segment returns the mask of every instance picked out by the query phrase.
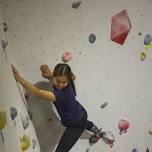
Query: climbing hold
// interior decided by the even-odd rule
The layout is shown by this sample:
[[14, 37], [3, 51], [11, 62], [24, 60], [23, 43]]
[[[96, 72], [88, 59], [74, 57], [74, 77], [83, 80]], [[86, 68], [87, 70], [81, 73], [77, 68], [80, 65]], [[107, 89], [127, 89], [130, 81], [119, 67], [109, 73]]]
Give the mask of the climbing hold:
[[140, 57], [141, 61], [144, 61], [146, 58], [146, 53], [145, 52], [141, 52]]
[[11, 118], [14, 122], [14, 123], [16, 127], [16, 123], [15, 119], [17, 115], [17, 111], [16, 108], [12, 107], [10, 107], [10, 114]]
[[6, 46], [7, 48], [8, 42], [4, 40], [0, 40], [0, 44], [3, 49], [5, 50]]
[[150, 127], [148, 131], [151, 136], [152, 134], [152, 126], [151, 129]]
[[95, 34], [91, 33], [89, 36], [89, 41], [90, 43], [94, 43], [96, 41], [96, 37]]
[[139, 151], [135, 148], [133, 148], [132, 152], [137, 152]]
[[76, 1], [78, 2], [73, 2], [72, 4], [72, 8], [77, 9], [80, 5], [82, 2], [80, 1]]
[[107, 144], [112, 148], [113, 146], [113, 144], [115, 141], [113, 133], [110, 131], [105, 131], [104, 133], [103, 131], [103, 136], [102, 137], [103, 141]]
[[121, 44], [119, 45], [123, 45], [130, 31], [132, 26], [131, 25], [127, 12], [127, 10], [124, 10], [122, 11], [117, 14], [113, 16], [112, 17], [111, 32], [111, 40], [115, 42]]
[[3, 23], [3, 28], [4, 32], [7, 32], [8, 28], [8, 26], [6, 22]]
[[142, 32], [139, 32], [138, 35], [141, 36], [142, 34]]
[[62, 60], [63, 62], [67, 62], [71, 60], [73, 57], [71, 52], [67, 51], [65, 51], [62, 56]]
[[5, 128], [7, 122], [6, 113], [2, 110], [0, 110], [0, 132], [2, 140], [4, 143], [4, 138], [2, 130]]
[[106, 107], [108, 104], [108, 102], [103, 102], [105, 103], [102, 103], [101, 107], [102, 109]]
[[32, 139], [32, 143], [33, 147], [34, 150], [37, 145], [37, 143], [36, 139]]
[[28, 116], [21, 113], [21, 117], [23, 128], [26, 129], [29, 125], [29, 117]]
[[16, 108], [12, 107], [10, 107], [10, 111], [11, 119], [14, 120], [17, 115], [17, 111]]
[[128, 128], [129, 128], [129, 122], [127, 120], [121, 119], [118, 123], [118, 127], [120, 130], [119, 134], [121, 135], [122, 133], [126, 133]]
[[144, 44], [147, 45], [151, 43], [152, 42], [152, 38], [150, 34], [147, 34], [144, 39]]
[[140, 59], [143, 61], [146, 59], [147, 55], [149, 49], [152, 48], [152, 44], [150, 43], [146, 45], [145, 44], [144, 50], [140, 55]]
[[24, 151], [28, 149], [31, 145], [30, 141], [30, 137], [28, 135], [24, 134], [22, 138], [20, 140], [21, 147], [22, 151]]
[[5, 127], [7, 122], [6, 117], [6, 113], [4, 111], [0, 110], [0, 130], [3, 130]]

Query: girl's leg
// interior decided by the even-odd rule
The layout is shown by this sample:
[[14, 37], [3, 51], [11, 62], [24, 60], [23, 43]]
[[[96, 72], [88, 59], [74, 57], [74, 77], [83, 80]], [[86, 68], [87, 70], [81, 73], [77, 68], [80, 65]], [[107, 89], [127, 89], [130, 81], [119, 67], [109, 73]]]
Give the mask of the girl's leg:
[[100, 131], [96, 125], [92, 122], [88, 120], [87, 120], [86, 124], [85, 129], [91, 132], [96, 134], [97, 133]]
[[78, 128], [72, 127], [68, 127], [65, 131], [55, 151], [56, 152], [69, 152], [69, 151], [77, 141], [83, 132], [84, 130], [84, 128]]
[[72, 126], [67, 127], [67, 128], [64, 133], [57, 147], [55, 152], [68, 152], [73, 146], [77, 141], [85, 129], [87, 118], [87, 114], [85, 113], [82, 119], [76, 124]]

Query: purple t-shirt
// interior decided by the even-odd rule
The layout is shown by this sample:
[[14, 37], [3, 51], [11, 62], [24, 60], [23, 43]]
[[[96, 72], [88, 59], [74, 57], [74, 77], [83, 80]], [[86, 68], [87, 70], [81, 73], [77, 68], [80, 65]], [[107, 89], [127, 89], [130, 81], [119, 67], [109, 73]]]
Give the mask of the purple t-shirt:
[[76, 123], [81, 120], [81, 119], [85, 112], [85, 110], [81, 104], [76, 100], [71, 83], [67, 83], [69, 84], [63, 89], [62, 90], [58, 89], [54, 86], [53, 87], [53, 92], [56, 98], [56, 100], [57, 101], [53, 102], [61, 119], [61, 123], [65, 126], [70, 126]]

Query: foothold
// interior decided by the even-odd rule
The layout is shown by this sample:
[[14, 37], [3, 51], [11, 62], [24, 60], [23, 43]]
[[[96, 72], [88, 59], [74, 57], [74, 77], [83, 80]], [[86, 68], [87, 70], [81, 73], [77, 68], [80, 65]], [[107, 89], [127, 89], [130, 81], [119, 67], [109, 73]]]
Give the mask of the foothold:
[[17, 111], [16, 108], [12, 107], [10, 107], [10, 111], [11, 119], [14, 120], [15, 119], [17, 115]]
[[121, 119], [118, 123], [118, 127], [120, 130], [119, 134], [121, 135], [122, 133], [126, 133], [128, 128], [129, 128], [129, 122], [127, 120]]
[[146, 53], [145, 52], [141, 52], [140, 57], [141, 61], [144, 61], [146, 58]]
[[72, 4], [72, 8], [77, 9], [78, 9], [78, 8], [82, 2], [80, 1], [76, 1], [78, 2], [73, 2]]
[[37, 143], [36, 139], [32, 139], [32, 143], [33, 147], [32, 145], [33, 148], [34, 150], [37, 145]]
[[111, 32], [111, 40], [121, 45], [123, 45], [132, 27], [127, 13], [127, 10], [124, 10], [119, 13], [113, 16], [112, 17]]
[[94, 43], [96, 41], [96, 37], [95, 34], [91, 33], [89, 36], [89, 41], [90, 43]]
[[4, 32], [7, 32], [8, 28], [8, 26], [6, 22], [3, 23], [3, 28]]
[[8, 42], [4, 40], [0, 40], [0, 43], [2, 44], [0, 44], [5, 51], [6, 46], [7, 48]]
[[151, 136], [152, 136], [152, 126], [151, 129], [150, 127], [148, 131]]
[[31, 145], [30, 138], [28, 135], [24, 134], [24, 136], [20, 139], [21, 147], [22, 151], [24, 151], [28, 149]]
[[141, 36], [142, 34], [142, 32], [139, 32], [138, 35]]
[[147, 34], [144, 39], [144, 44], [147, 45], [151, 43], [152, 42], [152, 38], [150, 34]]
[[106, 107], [108, 104], [107, 100], [106, 102], [104, 102], [101, 106], [102, 109]]
[[135, 147], [134, 149], [133, 147], [132, 152], [138, 152], [138, 151]]
[[65, 62], [66, 62], [70, 61], [73, 57], [71, 52], [67, 51], [63, 53], [62, 57], [62, 61]]
[[23, 115], [21, 112], [21, 117], [23, 128], [26, 129], [29, 125], [29, 117], [27, 115]]
[[112, 148], [113, 146], [113, 144], [115, 141], [113, 133], [110, 131], [105, 131], [104, 133], [103, 131], [103, 136], [102, 137], [103, 141], [107, 144]]

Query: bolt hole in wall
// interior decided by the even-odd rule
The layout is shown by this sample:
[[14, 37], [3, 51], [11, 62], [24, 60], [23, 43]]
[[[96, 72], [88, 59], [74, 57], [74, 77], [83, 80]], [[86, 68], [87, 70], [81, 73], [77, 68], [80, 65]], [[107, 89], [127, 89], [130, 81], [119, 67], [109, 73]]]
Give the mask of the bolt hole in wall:
[[[11, 64], [12, 58], [17, 63], [17, 67], [25, 76], [30, 81], [39, 89], [52, 91], [53, 81], [49, 82], [41, 72], [40, 68], [42, 64], [52, 69], [58, 63], [65, 63], [71, 66], [73, 72], [76, 76], [75, 84], [77, 91], [77, 99], [85, 108], [88, 114], [88, 119], [93, 121], [98, 127], [98, 132], [93, 132], [85, 131], [71, 149], [71, 152], [79, 151], [86, 152], [108, 151], [117, 152], [125, 151], [136, 152], [143, 151], [148, 152], [152, 150], [152, 132], [151, 101], [152, 95], [150, 91], [152, 82], [151, 75], [152, 62], [151, 57], [152, 42], [151, 29], [152, 25], [151, 18], [152, 1], [146, 1], [142, 0], [126, 1], [117, 0], [114, 2], [103, 0], [85, 1], [72, 0], [52, 1], [33, 0], [29, 1], [20, 0], [8, 1], [3, 0], [0, 2], [1, 8], [1, 16], [0, 20], [1, 26], [0, 32], [1, 60], [1, 68], [11, 73], [8, 69]], [[13, 83], [14, 87], [8, 86], [12, 91], [16, 86], [16, 91], [22, 100], [16, 104], [6, 105], [2, 101], [0, 107], [0, 146], [8, 150], [6, 146], [9, 142], [8, 137], [13, 140], [8, 129], [11, 125], [11, 129], [16, 128], [18, 133], [15, 139], [18, 144], [18, 149], [12, 152], [24, 151], [32, 152], [37, 150], [40, 144], [41, 152], [54, 152], [66, 128], [61, 123], [60, 117], [53, 104], [33, 95], [27, 91], [22, 91], [23, 87]], [[6, 94], [2, 88], [2, 94]], [[23, 110], [19, 106], [23, 104]], [[135, 5], [138, 9], [133, 9]], [[2, 95], [1, 100], [5, 100]], [[10, 74], [11, 79], [12, 81], [12, 75]]]

